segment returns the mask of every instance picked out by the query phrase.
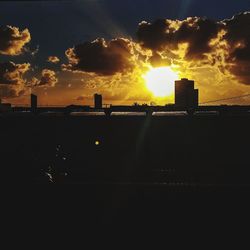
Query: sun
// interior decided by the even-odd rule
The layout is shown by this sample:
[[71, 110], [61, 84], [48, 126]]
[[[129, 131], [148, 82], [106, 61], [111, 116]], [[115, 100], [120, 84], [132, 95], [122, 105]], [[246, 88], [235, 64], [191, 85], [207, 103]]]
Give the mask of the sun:
[[164, 97], [172, 96], [174, 93], [174, 82], [179, 79], [178, 73], [177, 73], [170, 67], [160, 67], [158, 68], [151, 68], [143, 77], [145, 80], [146, 85], [147, 89], [153, 93], [155, 97], [163, 98]]

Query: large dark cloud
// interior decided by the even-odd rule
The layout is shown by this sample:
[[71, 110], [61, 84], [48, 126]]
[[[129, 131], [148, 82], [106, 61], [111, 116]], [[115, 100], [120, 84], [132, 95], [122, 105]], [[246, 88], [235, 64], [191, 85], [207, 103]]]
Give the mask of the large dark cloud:
[[26, 63], [22, 64], [16, 64], [12, 62], [7, 62], [3, 63], [0, 63], [0, 96], [3, 97], [12, 97], [19, 96], [25, 93], [26, 91], [26, 79], [24, 79], [24, 76], [26, 72], [30, 70], [30, 64]]
[[[139, 25], [137, 33], [137, 38], [139, 43], [144, 49], [148, 49], [152, 51], [152, 57], [149, 58], [149, 63], [157, 65], [157, 62], [162, 62], [161, 52], [165, 54], [165, 59], [167, 64], [166, 55], [168, 59], [176, 59], [177, 54], [173, 54], [173, 51], [178, 51], [180, 45], [185, 44], [187, 45], [184, 58], [187, 62], [201, 62], [214, 65], [219, 61], [224, 59], [223, 68], [220, 64], [220, 69], [223, 73], [227, 69], [239, 82], [250, 85], [250, 12], [245, 12], [234, 16], [233, 18], [221, 21], [214, 21], [206, 18], [194, 17], [190, 17], [184, 20], [179, 20], [159, 19], [152, 23], [143, 21]], [[218, 49], [221, 51], [218, 53]], [[209, 56], [210, 60], [207, 60]]]
[[151, 49], [155, 51], [162, 50], [166, 47], [166, 44], [170, 44], [170, 37], [168, 32], [169, 32], [173, 33], [175, 29], [170, 29], [170, 24], [169, 20], [161, 19], [159, 19], [152, 23], [149, 23], [145, 21], [141, 22], [138, 29], [137, 34], [138, 39], [143, 47]]
[[190, 70], [198, 69], [202, 66], [216, 67], [221, 73], [236, 79], [243, 84], [250, 85], [250, 12], [245, 12], [235, 15], [233, 18], [219, 21], [211, 20], [205, 17], [189, 17], [183, 20], [159, 19], [152, 23], [144, 21], [139, 24], [137, 32], [137, 40], [133, 41], [123, 38], [119, 38], [108, 41], [100, 38], [92, 42], [85, 42], [67, 50], [66, 53], [69, 63], [61, 68], [75, 72], [88, 72], [106, 76], [127, 72], [133, 70], [134, 66], [146, 62], [155, 67], [171, 65], [173, 63]]
[[21, 31], [17, 27], [13, 27], [8, 25], [9, 26], [1, 26], [0, 29], [0, 54], [9, 55], [17, 55], [21, 54], [24, 47], [31, 39], [30, 33], [28, 29], [25, 29]]
[[132, 44], [130, 40], [121, 38], [117, 38], [110, 41], [106, 41], [103, 39], [98, 39], [92, 42], [86, 42], [82, 44], [77, 45], [73, 48], [71, 48], [66, 51], [66, 55], [69, 61], [69, 65], [63, 65], [64, 69], [75, 71], [92, 72], [101, 75], [113, 75], [113, 74], [131, 70], [133, 66], [132, 60], [133, 52]]
[[245, 12], [234, 16], [232, 19], [226, 20], [224, 22], [226, 26], [227, 33], [224, 38], [229, 44], [230, 53], [228, 58], [228, 62], [232, 65], [230, 68], [231, 71], [242, 83], [250, 85], [250, 12]]
[[188, 47], [186, 55], [186, 59], [202, 59], [205, 53], [209, 53], [211, 50], [209, 43], [214, 37], [215, 39], [222, 26], [223, 25], [211, 20], [206, 18], [194, 17], [190, 17], [185, 20], [181, 21], [178, 20], [160, 19], [152, 23], [144, 22], [140, 23], [137, 33], [138, 40], [141, 45], [145, 48], [150, 49], [154, 51], [166, 51], [177, 50], [179, 44], [187, 43]]

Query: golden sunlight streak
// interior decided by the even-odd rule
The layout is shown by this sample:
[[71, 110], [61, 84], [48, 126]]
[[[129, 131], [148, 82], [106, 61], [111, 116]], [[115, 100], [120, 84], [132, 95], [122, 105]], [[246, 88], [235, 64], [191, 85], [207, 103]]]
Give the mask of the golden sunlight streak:
[[151, 68], [143, 77], [145, 80], [146, 85], [147, 89], [153, 93], [155, 97], [166, 97], [170, 96], [174, 94], [174, 82], [179, 79], [178, 73], [177, 73], [170, 67], [161, 67], [157, 68]]

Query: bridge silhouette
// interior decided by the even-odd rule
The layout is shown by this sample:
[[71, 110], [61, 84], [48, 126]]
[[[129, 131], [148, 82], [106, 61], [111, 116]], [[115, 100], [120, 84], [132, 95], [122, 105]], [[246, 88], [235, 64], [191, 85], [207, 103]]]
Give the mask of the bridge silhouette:
[[246, 95], [237, 96], [233, 97], [230, 97], [222, 99], [213, 100], [205, 102], [199, 103], [201, 105], [213, 103], [216, 103], [224, 101], [234, 100], [243, 98], [250, 97], [250, 94], [246, 94]]
[[[250, 93], [248, 94], [238, 96], [230, 97], [221, 99], [211, 100], [204, 102], [200, 102], [199, 105], [203, 105], [219, 103], [219, 102], [235, 100], [245, 98], [250, 98]], [[42, 105], [38, 105], [39, 107], [44, 108], [50, 107], [55, 108], [62, 108], [66, 106], [64, 105], [57, 105], [53, 104], [53, 105], [48, 104], [44, 104]], [[21, 103], [15, 103], [14, 106], [17, 107], [30, 107], [30, 103], [25, 104]], [[107, 108], [113, 106], [110, 104], [103, 104], [104, 108]], [[7, 99], [11, 99], [13, 98], [9, 98]], [[13, 97], [16, 98], [18, 97]], [[28, 94], [27, 96], [29, 96]]]

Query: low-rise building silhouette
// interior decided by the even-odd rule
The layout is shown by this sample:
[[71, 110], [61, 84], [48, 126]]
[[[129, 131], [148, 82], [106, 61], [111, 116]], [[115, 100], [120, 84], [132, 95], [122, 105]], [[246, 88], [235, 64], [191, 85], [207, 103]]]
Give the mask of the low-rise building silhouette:
[[95, 109], [102, 109], [102, 95], [96, 94], [94, 96], [94, 105]]
[[0, 112], [8, 112], [12, 111], [12, 108], [10, 103], [2, 103], [2, 101], [0, 98]]
[[194, 88], [194, 81], [186, 79], [187, 78], [182, 78], [181, 80], [175, 81], [175, 106], [179, 107], [188, 108], [193, 108], [198, 107], [199, 103], [199, 90]]
[[30, 97], [31, 105], [31, 112], [36, 112], [37, 110], [37, 96], [33, 94], [32, 93]]

